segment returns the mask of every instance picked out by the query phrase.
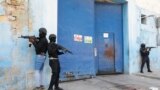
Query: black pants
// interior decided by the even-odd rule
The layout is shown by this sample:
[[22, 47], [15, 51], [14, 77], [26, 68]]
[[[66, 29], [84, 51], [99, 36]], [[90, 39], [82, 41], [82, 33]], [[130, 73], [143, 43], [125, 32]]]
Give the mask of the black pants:
[[147, 64], [147, 67], [148, 71], [152, 71], [150, 69], [150, 61], [148, 56], [146, 57], [142, 57], [141, 70], [141, 72], [143, 72], [143, 68], [145, 63]]
[[52, 73], [50, 83], [49, 88], [53, 88], [53, 86], [54, 84], [56, 89], [59, 85], [59, 79], [60, 69], [60, 65], [59, 60], [49, 60], [49, 64], [52, 70]]

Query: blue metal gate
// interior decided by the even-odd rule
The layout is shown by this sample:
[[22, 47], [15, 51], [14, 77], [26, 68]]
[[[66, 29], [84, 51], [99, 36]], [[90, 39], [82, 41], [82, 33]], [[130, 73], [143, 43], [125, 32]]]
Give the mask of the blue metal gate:
[[73, 55], [67, 54], [60, 56], [61, 70], [61, 80], [72, 80], [77, 79], [88, 78], [94, 75], [95, 75], [95, 71], [94, 54], [93, 48], [94, 46], [94, 40], [93, 42], [94, 34], [94, 4], [93, 0], [58, 0], [58, 43], [64, 46], [69, 49], [73, 52]]
[[123, 42], [122, 36], [123, 30], [122, 30], [123, 25], [122, 18], [122, 5], [120, 4], [116, 4], [100, 3], [96, 3], [95, 8], [95, 16], [96, 34], [96, 45], [98, 53], [98, 74], [118, 73], [122, 73], [123, 71], [123, 52], [122, 48]]

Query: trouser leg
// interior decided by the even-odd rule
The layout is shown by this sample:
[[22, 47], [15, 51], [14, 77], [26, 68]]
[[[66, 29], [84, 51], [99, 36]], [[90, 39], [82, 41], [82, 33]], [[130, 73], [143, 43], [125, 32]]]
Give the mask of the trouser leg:
[[52, 70], [52, 74], [50, 83], [49, 88], [53, 88], [53, 85], [55, 85], [55, 87], [58, 87], [59, 77], [59, 70], [60, 72], [59, 67], [59, 62], [58, 61], [54, 62], [55, 61], [50, 61], [50, 63], [49, 63]]
[[36, 87], [41, 87], [39, 86], [43, 84], [43, 83], [42, 79], [43, 81], [43, 77], [42, 74], [45, 60], [45, 56], [41, 55], [37, 55], [35, 62], [35, 75], [36, 83]]
[[59, 80], [60, 68], [58, 64], [58, 67], [56, 75], [55, 84], [55, 88], [58, 88], [59, 86]]
[[145, 63], [145, 59], [142, 59], [141, 66], [141, 72], [143, 72], [143, 68]]
[[40, 73], [40, 85], [44, 85], [43, 80], [43, 70], [41, 70]]
[[148, 71], [152, 71], [150, 69], [150, 62], [149, 58], [146, 60], [147, 66]]
[[39, 70], [35, 70], [35, 75], [36, 83], [36, 87], [40, 87], [40, 74]]

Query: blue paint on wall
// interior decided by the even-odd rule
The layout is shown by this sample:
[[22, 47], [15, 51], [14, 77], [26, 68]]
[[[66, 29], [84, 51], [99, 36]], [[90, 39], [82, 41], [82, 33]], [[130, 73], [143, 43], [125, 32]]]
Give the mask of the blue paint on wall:
[[124, 63], [124, 73], [129, 73], [129, 45], [128, 32], [128, 3], [124, 3], [126, 4], [123, 4], [123, 49]]
[[5, 12], [4, 8], [0, 5], [0, 15], [4, 15], [5, 13]]
[[0, 23], [1, 32], [0, 35], [0, 42], [1, 40], [0, 45], [0, 52], [1, 50], [0, 55], [0, 67], [10, 67], [12, 62], [11, 54], [12, 52], [12, 46], [13, 48], [12, 42], [10, 29], [10, 25], [7, 23]]
[[11, 61], [9, 60], [2, 60], [0, 63], [0, 69], [1, 67], [6, 68], [11, 66]]
[[[84, 43], [84, 36], [89, 36], [94, 37], [94, 1], [92, 0], [67, 0], [69, 1], [63, 0], [59, 0], [58, 4], [59, 8], [58, 13], [58, 43], [62, 45], [71, 50], [74, 54], [72, 55], [67, 54], [60, 57], [61, 65], [61, 71], [62, 69], [61, 77], [64, 77], [63, 80], [65, 77], [66, 76], [65, 73], [68, 72], [72, 72], [75, 79], [77, 79], [81, 76], [95, 75], [95, 71], [94, 54], [93, 49], [94, 45], [93, 43], [91, 44]], [[74, 34], [78, 34], [83, 36], [82, 41], [83, 42], [78, 42], [74, 41]], [[94, 41], [94, 38], [93, 39]]]

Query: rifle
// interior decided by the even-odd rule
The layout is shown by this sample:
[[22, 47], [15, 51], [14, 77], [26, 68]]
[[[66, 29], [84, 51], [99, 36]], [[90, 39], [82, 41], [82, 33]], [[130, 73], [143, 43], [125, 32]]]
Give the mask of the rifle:
[[[39, 37], [35, 37], [35, 35], [31, 36], [26, 36], [22, 35], [19, 37], [18, 38], [28, 39], [31, 38], [36, 40], [40, 38]], [[32, 44], [29, 44], [29, 46], [30, 48]]]
[[57, 44], [60, 49], [61, 47], [62, 51], [66, 52], [70, 54], [73, 54], [71, 51], [64, 47], [58, 44]]
[[155, 47], [147, 47], [145, 48], [151, 50], [153, 48], [157, 48]]

